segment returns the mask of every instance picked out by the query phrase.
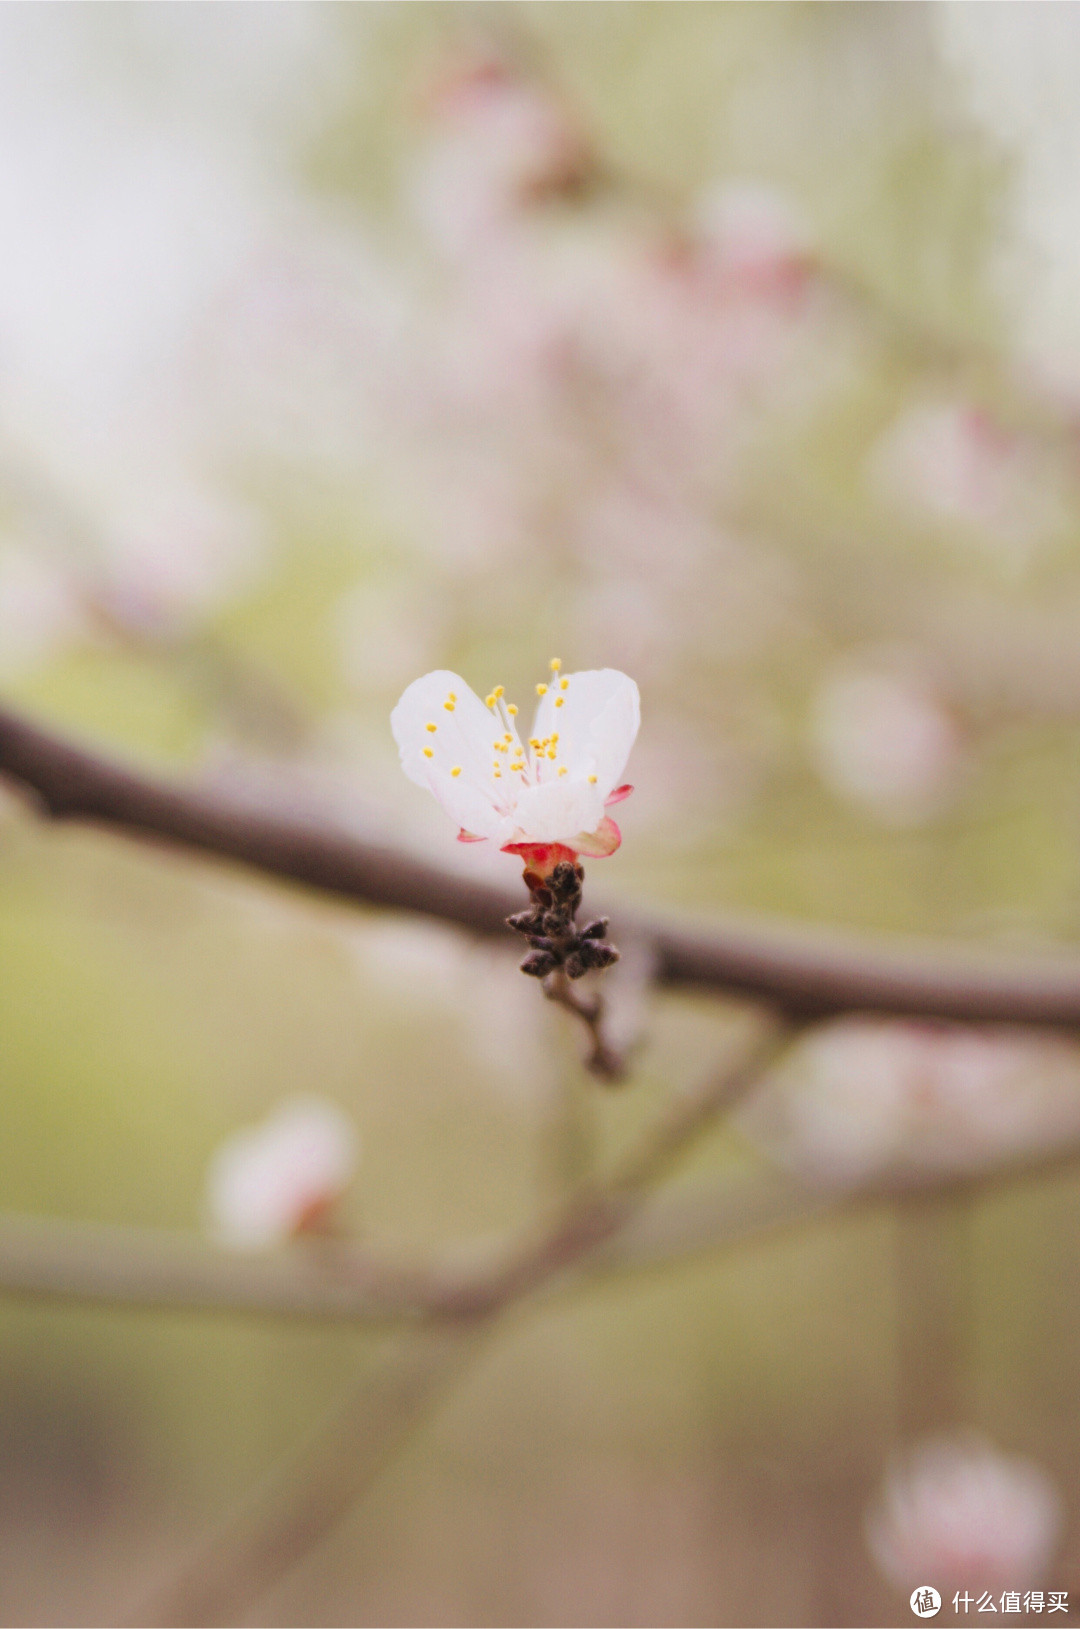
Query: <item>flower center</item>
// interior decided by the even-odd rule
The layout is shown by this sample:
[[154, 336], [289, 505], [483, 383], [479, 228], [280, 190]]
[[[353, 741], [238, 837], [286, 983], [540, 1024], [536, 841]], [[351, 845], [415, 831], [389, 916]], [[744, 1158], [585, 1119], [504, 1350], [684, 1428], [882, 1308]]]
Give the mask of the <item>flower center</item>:
[[[517, 706], [506, 700], [504, 686], [498, 685], [485, 697], [485, 704], [503, 726], [502, 734], [492, 741], [492, 777], [497, 781], [513, 777], [521, 787], [538, 786], [568, 773], [567, 765], [559, 763], [560, 745], [559, 731], [554, 731], [542, 738], [535, 736], [530, 738], [526, 747], [519, 738], [516, 724]], [[543, 698], [554, 685], [560, 691], [554, 698], [554, 707], [562, 707], [570, 681], [561, 675], [561, 660], [553, 657], [549, 664], [551, 682], [536, 685], [537, 696]]]

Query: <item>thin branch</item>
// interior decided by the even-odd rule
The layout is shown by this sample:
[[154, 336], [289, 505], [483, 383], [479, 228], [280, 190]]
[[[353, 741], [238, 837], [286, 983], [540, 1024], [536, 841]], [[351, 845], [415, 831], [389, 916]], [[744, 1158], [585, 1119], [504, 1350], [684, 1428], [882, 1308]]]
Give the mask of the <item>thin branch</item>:
[[614, 1083], [622, 1079], [626, 1072], [626, 1058], [612, 1046], [606, 1037], [604, 1018], [605, 1013], [603, 997], [595, 991], [586, 996], [574, 988], [563, 969], [559, 968], [543, 981], [543, 990], [548, 999], [558, 1004], [581, 1020], [589, 1036], [589, 1049], [583, 1061], [586, 1068], [600, 1078]]
[[[260, 812], [240, 800], [142, 776], [72, 745], [0, 708], [0, 771], [31, 791], [48, 816], [110, 827], [128, 835], [155, 838], [222, 858], [350, 900], [418, 912], [484, 934], [503, 936], [506, 916], [521, 903], [515, 892], [445, 871], [392, 846], [373, 844], [315, 824]], [[800, 930], [729, 920], [698, 929], [625, 910], [618, 920], [653, 950], [658, 984], [700, 988], [764, 1001], [795, 1018], [821, 1017], [847, 1011], [1080, 1028], [1080, 957], [1042, 957], [1021, 961], [990, 958], [923, 944], [894, 948], [818, 930]]]
[[728, 1247], [835, 1214], [920, 1195], [971, 1196], [1037, 1176], [1075, 1168], [1080, 1160], [1080, 1145], [1075, 1139], [1035, 1152], [1028, 1151], [994, 1165], [950, 1170], [931, 1168], [887, 1172], [857, 1181], [840, 1177], [808, 1183], [772, 1167], [732, 1181], [703, 1184], [689, 1193], [661, 1196], [640, 1213], [617, 1238], [601, 1248], [588, 1261], [589, 1274], [659, 1270]]
[[[489, 1238], [450, 1248], [423, 1265], [397, 1262], [388, 1255], [350, 1243], [324, 1251], [321, 1239], [272, 1256], [230, 1256], [186, 1234], [14, 1215], [0, 1215], [0, 1293], [152, 1311], [224, 1312], [230, 1315], [345, 1322], [367, 1328], [448, 1315], [475, 1301], [495, 1266], [506, 1261], [505, 1247]], [[626, 1218], [610, 1238], [595, 1237], [590, 1252], [558, 1286], [560, 1292], [583, 1287], [595, 1277], [658, 1270], [833, 1214], [918, 1194], [978, 1192], [1077, 1165], [1080, 1148], [1075, 1141], [978, 1169], [907, 1171], [854, 1182], [838, 1179], [810, 1184], [771, 1168], [731, 1180], [703, 1183], [688, 1192], [652, 1197]]]
[[395, 1340], [376, 1360], [344, 1405], [334, 1409], [297, 1452], [272, 1471], [261, 1488], [190, 1558], [179, 1575], [141, 1606], [131, 1621], [143, 1625], [210, 1626], [236, 1622], [248, 1604], [280, 1580], [330, 1533], [434, 1408], [475, 1356], [487, 1327], [460, 1323], [428, 1326]]
[[768, 1017], [739, 1061], [693, 1091], [679, 1096], [602, 1187], [571, 1199], [561, 1214], [470, 1288], [441, 1303], [435, 1319], [401, 1343], [339, 1412], [269, 1480], [263, 1493], [190, 1558], [180, 1575], [138, 1621], [199, 1626], [227, 1622], [315, 1547], [373, 1481], [470, 1356], [484, 1332], [515, 1304], [565, 1273], [603, 1241], [616, 1235], [643, 1203], [649, 1188], [715, 1116], [742, 1095], [790, 1038], [790, 1028]]
[[448, 1253], [438, 1265], [425, 1267], [389, 1258], [361, 1246], [313, 1237], [275, 1254], [229, 1254], [193, 1236], [159, 1230], [8, 1215], [0, 1217], [0, 1290], [15, 1294], [162, 1310], [209, 1311], [346, 1321], [371, 1324], [419, 1317], [463, 1278], [468, 1282], [495, 1255], [491, 1244], [474, 1248], [468, 1262], [462, 1253]]

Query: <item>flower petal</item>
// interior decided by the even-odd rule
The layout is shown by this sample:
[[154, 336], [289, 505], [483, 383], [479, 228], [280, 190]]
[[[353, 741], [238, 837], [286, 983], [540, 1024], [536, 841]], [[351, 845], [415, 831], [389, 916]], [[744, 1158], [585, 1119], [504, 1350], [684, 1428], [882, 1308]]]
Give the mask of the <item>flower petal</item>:
[[610, 807], [624, 800], [630, 796], [634, 789], [633, 785], [629, 784], [624, 784], [615, 788], [605, 799], [605, 807]]
[[621, 845], [621, 831], [615, 822], [605, 815], [594, 832], [582, 832], [572, 839], [569, 844], [578, 854], [593, 858], [608, 857]]
[[583, 778], [568, 777], [521, 789], [512, 818], [524, 841], [570, 843], [576, 831], [595, 828], [603, 813], [603, 799], [598, 784], [590, 784]]
[[613, 789], [625, 765], [640, 725], [640, 702], [637, 684], [619, 670], [605, 669], [569, 674], [553, 682], [538, 706], [533, 734], [542, 737], [558, 731], [560, 758], [573, 778], [596, 774], [602, 799]]
[[493, 836], [514, 800], [516, 789], [507, 782], [505, 792], [492, 774], [493, 740], [499, 729], [498, 721], [460, 676], [448, 670], [435, 670], [409, 685], [391, 715], [391, 726], [399, 748], [403, 770], [416, 783], [429, 788], [453, 821], [482, 838]]

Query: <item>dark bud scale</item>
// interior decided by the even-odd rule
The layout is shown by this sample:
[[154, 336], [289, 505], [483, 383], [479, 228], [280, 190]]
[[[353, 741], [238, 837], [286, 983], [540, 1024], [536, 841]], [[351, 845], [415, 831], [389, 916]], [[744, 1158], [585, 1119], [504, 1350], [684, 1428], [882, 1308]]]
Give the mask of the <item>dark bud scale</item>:
[[584, 871], [580, 865], [563, 860], [545, 877], [526, 868], [523, 876], [530, 893], [531, 908], [506, 918], [510, 927], [527, 937], [531, 950], [520, 965], [523, 972], [532, 977], [543, 978], [561, 966], [570, 979], [578, 979], [591, 970], [608, 967], [619, 959], [619, 951], [603, 939], [609, 925], [606, 918], [598, 919], [579, 929], [574, 920], [581, 902]]

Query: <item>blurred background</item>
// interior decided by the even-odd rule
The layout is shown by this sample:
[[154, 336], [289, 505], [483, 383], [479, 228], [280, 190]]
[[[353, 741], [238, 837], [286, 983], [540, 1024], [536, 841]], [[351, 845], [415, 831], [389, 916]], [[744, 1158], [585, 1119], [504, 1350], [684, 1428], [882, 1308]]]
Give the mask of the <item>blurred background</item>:
[[[575, 4], [115, 4], [0, 7], [0, 686], [5, 703], [132, 761], [403, 843], [473, 875], [507, 875], [510, 860], [455, 846], [446, 817], [401, 774], [387, 716], [405, 684], [435, 666], [525, 697], [554, 652], [568, 669], [615, 665], [638, 679], [644, 712], [620, 854], [589, 869], [609, 900], [967, 941], [1022, 957], [1080, 938], [1080, 12], [1071, 4]], [[889, 1457], [925, 1428], [971, 1429], [1038, 1468], [1055, 1514], [1000, 1587], [1080, 1589], [1078, 1178], [1066, 1162], [923, 1215], [884, 1202], [517, 1319], [329, 1544], [251, 1610], [251, 1622], [331, 1624], [842, 1624], [912, 1622], [903, 1575], [879, 1529]], [[0, 1180], [6, 1210], [201, 1229], [206, 1166], [220, 1140], [297, 1092], [323, 1095], [354, 1118], [364, 1152], [345, 1210], [357, 1233], [413, 1250], [522, 1225], [581, 1169], [623, 1147], [670, 1090], [697, 1078], [724, 1045], [732, 1017], [719, 1001], [656, 998], [632, 1084], [614, 1094], [578, 1080], [576, 1040], [516, 971], [514, 946], [482, 948], [437, 925], [334, 905], [248, 876], [86, 832], [46, 830], [7, 792], [0, 807]], [[7, 1623], [109, 1623], [295, 1442], [376, 1349], [362, 1332], [0, 1302], [0, 1618]], [[973, 1168], [1080, 1137], [1080, 1060], [1065, 1042], [862, 1023], [819, 1033], [679, 1178]], [[936, 1344], [926, 1253], [945, 1250], [962, 1293], [962, 1329]], [[913, 1382], [910, 1330], [922, 1315], [930, 1379]]]

